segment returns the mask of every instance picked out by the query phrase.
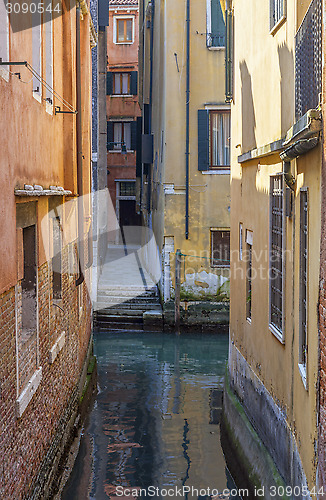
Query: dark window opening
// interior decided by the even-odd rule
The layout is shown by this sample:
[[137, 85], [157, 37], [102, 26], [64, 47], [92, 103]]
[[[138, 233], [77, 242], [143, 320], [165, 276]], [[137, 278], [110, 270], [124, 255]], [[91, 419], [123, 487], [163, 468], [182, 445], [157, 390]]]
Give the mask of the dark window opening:
[[53, 248], [52, 269], [53, 291], [53, 299], [62, 299], [62, 240], [60, 222], [60, 218], [54, 218], [53, 221]]
[[216, 266], [221, 267], [225, 267], [230, 265], [230, 230], [211, 230], [211, 266], [216, 267]]
[[37, 326], [37, 272], [36, 249], [36, 229], [35, 225], [23, 228], [23, 242], [24, 264], [24, 276], [21, 283], [22, 287], [22, 329], [26, 331], [35, 331]]

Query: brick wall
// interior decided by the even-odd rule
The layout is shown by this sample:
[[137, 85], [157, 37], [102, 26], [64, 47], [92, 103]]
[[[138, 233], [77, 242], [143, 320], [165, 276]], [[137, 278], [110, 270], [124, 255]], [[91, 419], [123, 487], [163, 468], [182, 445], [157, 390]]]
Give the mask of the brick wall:
[[[87, 288], [84, 282], [82, 293], [82, 308], [80, 313], [78, 303], [78, 290], [75, 285], [76, 271], [72, 273], [69, 267], [69, 252], [75, 250], [70, 246], [63, 249], [62, 262], [62, 300], [56, 301], [62, 310], [54, 305], [52, 290], [52, 276], [51, 263], [46, 262], [38, 270], [38, 343], [32, 336], [27, 344], [19, 343], [21, 333], [20, 283], [0, 296], [0, 430], [0, 498], [5, 499], [13, 499], [18, 500], [25, 497], [33, 484], [39, 469], [62, 425], [62, 418], [70, 404], [78, 383], [88, 348], [91, 332], [91, 304]], [[17, 418], [16, 407], [16, 400], [35, 369], [42, 366], [42, 380], [36, 392], [28, 405], [21, 418]], [[65, 331], [65, 344], [53, 363], [49, 363], [49, 353], [62, 331]], [[17, 387], [17, 366], [20, 380]], [[34, 351], [38, 345], [38, 355]], [[20, 354], [17, 359], [16, 348]]]

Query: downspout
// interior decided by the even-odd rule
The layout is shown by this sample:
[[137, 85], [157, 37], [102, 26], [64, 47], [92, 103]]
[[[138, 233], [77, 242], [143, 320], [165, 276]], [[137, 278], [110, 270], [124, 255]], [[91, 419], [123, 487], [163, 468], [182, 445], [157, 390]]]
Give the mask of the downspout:
[[187, 40], [186, 57], [187, 61], [186, 66], [186, 187], [185, 226], [185, 236], [188, 241], [189, 235], [189, 157], [190, 153], [189, 134], [189, 130], [190, 122], [189, 118], [190, 104], [190, 0], [187, 0], [186, 21], [187, 30], [186, 35]]
[[[155, 0], [151, 0], [152, 7], [151, 12], [151, 23], [150, 46], [150, 78], [149, 101], [149, 133], [151, 134], [153, 133], [152, 128], [152, 111], [153, 89], [153, 63], [154, 41], [154, 24], [155, 4]], [[148, 213], [150, 213], [151, 199], [151, 190], [152, 180], [151, 178], [152, 174], [151, 167], [149, 167], [148, 176], [148, 192], [147, 207]]]
[[83, 191], [83, 169], [82, 146], [82, 133], [81, 98], [81, 60], [80, 37], [80, 6], [77, 2], [76, 11], [76, 107], [77, 111], [76, 120], [76, 135], [77, 157], [77, 186], [78, 196], [77, 200], [78, 208], [78, 249], [79, 271], [79, 275], [75, 281], [75, 285], [78, 286], [82, 284], [84, 280], [83, 268], [84, 266], [84, 248], [83, 244], [84, 236], [84, 224], [83, 203], [82, 199]]

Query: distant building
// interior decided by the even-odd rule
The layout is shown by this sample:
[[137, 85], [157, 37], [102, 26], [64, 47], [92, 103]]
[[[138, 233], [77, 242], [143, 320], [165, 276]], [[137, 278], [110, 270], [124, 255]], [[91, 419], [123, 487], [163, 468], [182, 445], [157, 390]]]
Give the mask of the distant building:
[[[116, 216], [117, 226], [141, 226], [141, 220], [136, 207], [136, 137], [137, 119], [140, 115], [140, 110], [138, 102], [138, 59], [139, 37], [139, 13], [138, 0], [110, 0], [110, 17], [107, 41], [107, 51], [108, 55], [107, 70], [107, 182], [114, 212]], [[115, 244], [119, 241], [118, 232], [111, 231], [108, 236], [108, 241]]]
[[[228, 38], [227, 91], [231, 103], [231, 293], [229, 375], [230, 390], [226, 392], [226, 413], [233, 437], [252, 466], [251, 475], [266, 485], [290, 485], [297, 488], [298, 498], [304, 498], [308, 488], [312, 492], [317, 483], [318, 443], [318, 348], [318, 313], [321, 224], [321, 168], [322, 164], [320, 96], [322, 88], [322, 33], [324, 4], [322, 0], [303, 1], [293, 0], [252, 0], [245, 2], [234, 0], [228, 4]], [[252, 431], [251, 438], [248, 423], [246, 419], [250, 421]], [[239, 413], [240, 402], [244, 411]]]
[[91, 48], [96, 42], [96, 34], [86, 1], [81, 1], [79, 5], [59, 13], [55, 10], [29, 16], [7, 15], [3, 1], [0, 5], [0, 107], [1, 132], [0, 183], [1, 194], [0, 209], [1, 258], [0, 267], [0, 454], [0, 497], [16, 499], [26, 498], [43, 499], [51, 497], [51, 486], [74, 422], [86, 374], [91, 345], [91, 304], [89, 295], [92, 255], [85, 235], [91, 231], [90, 206], [86, 203], [76, 211], [72, 200], [90, 193], [91, 183], [91, 108]]
[[225, 36], [225, 14], [218, 0], [199, 0], [195, 2], [165, 2], [163, 9], [161, 2], [142, 0], [140, 4], [140, 85], [139, 98], [142, 111], [141, 150], [140, 166], [137, 172], [139, 180], [139, 203], [146, 225], [153, 229], [161, 259], [162, 278], [159, 284], [163, 300], [167, 302], [173, 297], [175, 252], [179, 249], [184, 254], [182, 268], [182, 290], [189, 299], [198, 299], [208, 295], [217, 297], [221, 289], [228, 292], [230, 220], [230, 105], [225, 102], [224, 86]]

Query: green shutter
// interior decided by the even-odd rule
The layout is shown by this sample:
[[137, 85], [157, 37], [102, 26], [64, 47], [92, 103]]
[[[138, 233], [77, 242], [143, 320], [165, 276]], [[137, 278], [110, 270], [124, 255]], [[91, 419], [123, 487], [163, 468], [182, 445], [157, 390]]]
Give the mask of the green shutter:
[[109, 151], [114, 149], [114, 143], [113, 145], [114, 139], [114, 133], [113, 129], [114, 123], [115, 122], [107, 121], [107, 150]]
[[225, 47], [225, 23], [221, 6], [220, 0], [211, 0], [211, 46], [214, 47]]
[[137, 89], [138, 79], [138, 73], [137, 71], [133, 71], [132, 73], [131, 71], [130, 84], [130, 94], [133, 95], [137, 95], [138, 91]]
[[209, 110], [198, 110], [198, 171], [205, 171], [209, 170]]
[[226, 43], [225, 58], [226, 84], [225, 86], [226, 102], [231, 102], [233, 98], [233, 12], [229, 9], [226, 13]]
[[106, 88], [107, 86], [106, 93], [108, 95], [112, 95], [113, 93], [113, 73], [111, 72], [107, 72], [107, 77]]
[[137, 147], [137, 121], [133, 121], [132, 123], [131, 121], [131, 150], [136, 151]]
[[137, 117], [136, 125], [136, 177], [141, 177], [142, 175], [142, 165], [141, 156], [142, 150], [141, 152], [142, 142], [142, 117]]

